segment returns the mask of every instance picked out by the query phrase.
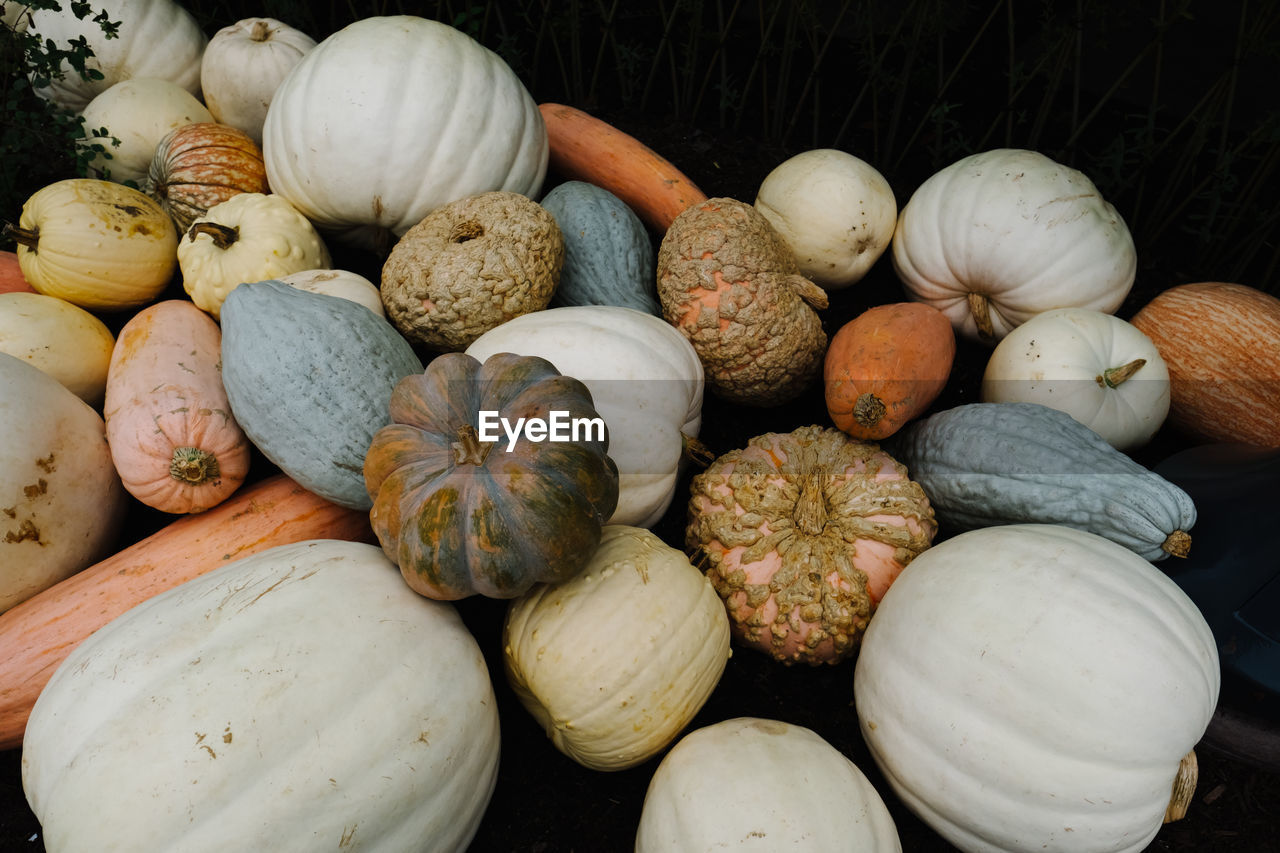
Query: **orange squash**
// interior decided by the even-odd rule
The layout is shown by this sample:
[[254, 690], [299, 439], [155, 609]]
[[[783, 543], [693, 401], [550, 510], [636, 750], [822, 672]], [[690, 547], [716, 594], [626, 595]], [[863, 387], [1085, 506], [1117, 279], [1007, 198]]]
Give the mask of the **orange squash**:
[[0, 251], [0, 293], [15, 292], [35, 292], [23, 276], [17, 254], [11, 251]]
[[197, 122], [176, 127], [160, 140], [153, 155], [144, 189], [169, 213], [180, 233], [186, 232], [195, 220], [203, 218], [210, 208], [240, 193], [268, 193], [269, 189], [263, 155], [259, 146], [248, 133], [231, 126], [214, 122]]
[[282, 473], [260, 481], [206, 513], [181, 517], [153, 534], [32, 597], [0, 615], [0, 750], [19, 747], [34, 701], [59, 664], [90, 634], [127, 610], [179, 584], [231, 562], [275, 546], [319, 538], [374, 542], [367, 513], [337, 506], [305, 490]]
[[1200, 440], [1240, 442], [1272, 447], [1280, 446], [1280, 298], [1240, 283], [1200, 282], [1175, 286], [1157, 295], [1134, 315], [1130, 323], [1151, 338], [1168, 367], [1170, 382], [1170, 405], [1167, 423]]
[[956, 351], [955, 335], [949, 320], [939, 309], [918, 301], [874, 306], [843, 325], [832, 338], [824, 360], [824, 392], [828, 413], [837, 427], [855, 438], [875, 442], [889, 437], [910, 420], [922, 414], [940, 394], [950, 375]]
[[550, 169], [565, 179], [584, 181], [609, 191], [622, 200], [651, 228], [660, 233], [664, 233], [674, 218], [692, 204], [706, 200], [707, 196], [686, 176], [669, 161], [633, 137], [605, 122], [573, 107], [552, 103], [538, 105], [548, 133]]
[[162, 300], [138, 312], [120, 329], [108, 367], [104, 408], [107, 438], [113, 461], [126, 489], [142, 503], [167, 513], [203, 512], [228, 498], [243, 482], [249, 470], [251, 444], [233, 416], [221, 376], [221, 332], [216, 321], [189, 300]]

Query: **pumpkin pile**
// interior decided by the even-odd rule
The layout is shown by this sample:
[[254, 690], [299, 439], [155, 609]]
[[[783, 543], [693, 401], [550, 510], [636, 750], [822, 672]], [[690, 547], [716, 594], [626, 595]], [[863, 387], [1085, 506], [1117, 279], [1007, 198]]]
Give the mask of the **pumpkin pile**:
[[[977, 152], [928, 179], [899, 207], [889, 180], [865, 160], [823, 148], [778, 165], [753, 200], [705, 194], [667, 160], [626, 133], [566, 104], [540, 104], [498, 56], [450, 25], [406, 15], [366, 18], [317, 42], [277, 19], [251, 18], [207, 36], [174, 0], [122, 3], [121, 41], [162, 33], [181, 47], [108, 63], [114, 44], [57, 10], [34, 10], [29, 25], [50, 38], [88, 37], [110, 75], [51, 81], [46, 95], [124, 140], [114, 157], [38, 191], [5, 230], [17, 254], [0, 258], [0, 507], [0, 747], [22, 750], [23, 786], [49, 850], [464, 850], [480, 828], [499, 780], [501, 729], [535, 723], [564, 757], [591, 772], [641, 772], [652, 778], [636, 830], [636, 850], [700, 849], [726, 837], [861, 840], [865, 849], [901, 850], [890, 808], [904, 807], [960, 850], [1139, 850], [1187, 807], [1197, 746], [1218, 700], [1217, 641], [1193, 602], [1154, 564], [1194, 549], [1196, 508], [1187, 494], [1131, 456], [1161, 431], [1280, 447], [1280, 300], [1240, 283], [1173, 286], [1127, 321], [1115, 315], [1134, 283], [1135, 248], [1123, 219], [1085, 175], [1031, 150]], [[701, 725], [735, 656], [765, 656], [797, 677], [847, 665], [849, 694], [829, 714], [860, 731], [875, 765], [861, 768], [811, 729], [730, 709]], [[856, 285], [876, 263], [893, 265], [906, 299], [862, 306]], [[984, 354], [981, 381], [958, 389], [958, 343]]]

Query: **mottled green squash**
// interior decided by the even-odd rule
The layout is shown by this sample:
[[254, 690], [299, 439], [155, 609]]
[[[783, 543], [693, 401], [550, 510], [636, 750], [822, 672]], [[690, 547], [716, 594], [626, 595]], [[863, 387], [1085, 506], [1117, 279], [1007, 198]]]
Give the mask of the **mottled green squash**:
[[513, 428], [519, 418], [550, 421], [554, 415], [584, 424], [599, 418], [587, 387], [577, 379], [561, 375], [548, 360], [500, 352], [482, 361], [464, 353], [445, 353], [433, 359], [423, 373], [401, 379], [390, 398], [391, 424], [378, 430], [365, 458], [364, 478], [373, 503], [370, 518], [376, 536], [411, 588], [430, 599], [455, 600], [476, 594], [503, 599], [518, 597], [538, 582], [559, 582], [574, 576], [588, 561], [618, 500], [618, 471], [608, 454], [607, 430], [581, 429], [567, 440], [536, 440], [530, 432], [512, 438], [493, 419], [502, 418]]
[[234, 415], [246, 435], [265, 457], [307, 490], [349, 509], [370, 509], [371, 502], [363, 481], [363, 459], [376, 430], [390, 422], [388, 403], [397, 381], [424, 368], [412, 347], [388, 321], [349, 299], [301, 290], [276, 279], [238, 285], [229, 294], [221, 308], [223, 382]]
[[661, 308], [657, 299], [655, 277], [655, 252], [644, 223], [628, 205], [608, 190], [584, 181], [567, 181], [555, 187], [542, 198], [541, 205], [554, 215], [564, 237], [565, 259], [556, 290], [551, 301], [551, 306], [604, 305], [626, 307], [661, 316]]

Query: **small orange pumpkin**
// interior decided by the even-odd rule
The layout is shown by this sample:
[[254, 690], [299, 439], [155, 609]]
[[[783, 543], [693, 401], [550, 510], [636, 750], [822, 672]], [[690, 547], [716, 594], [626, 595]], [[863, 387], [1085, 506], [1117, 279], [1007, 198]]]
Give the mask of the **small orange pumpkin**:
[[179, 232], [185, 232], [196, 219], [202, 218], [211, 207], [243, 192], [266, 194], [269, 190], [263, 155], [258, 145], [247, 133], [232, 126], [211, 122], [197, 122], [175, 128], [160, 140], [154, 152], [144, 190], [159, 202], [173, 220]]

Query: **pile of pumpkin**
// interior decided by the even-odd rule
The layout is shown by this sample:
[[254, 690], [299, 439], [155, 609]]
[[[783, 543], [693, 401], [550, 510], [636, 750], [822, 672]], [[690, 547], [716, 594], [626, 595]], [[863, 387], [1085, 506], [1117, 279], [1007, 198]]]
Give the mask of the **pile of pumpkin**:
[[[498, 770], [499, 720], [486, 660], [450, 602], [476, 594], [506, 601], [502, 673], [559, 750], [589, 769], [619, 771], [662, 754], [637, 829], [636, 850], [701, 850], [720, 842], [901, 849], [882, 795], [849, 759], [807, 728], [745, 717], [686, 732], [739, 646], [792, 665], [855, 662], [853, 694], [862, 735], [894, 795], [960, 850], [1138, 850], [1184, 809], [1194, 781], [1194, 751], [1218, 700], [1215, 639], [1194, 604], [1152, 562], [1187, 552], [1197, 511], [1185, 492], [1130, 458], [1169, 419], [1202, 439], [1280, 445], [1272, 363], [1280, 337], [1280, 301], [1242, 284], [1173, 286], [1126, 322], [1114, 315], [1134, 283], [1135, 249], [1124, 222], [1085, 175], [1029, 150], [991, 150], [963, 159], [924, 182], [900, 210], [885, 178], [846, 152], [813, 150], [779, 164], [753, 202], [707, 197], [670, 163], [629, 136], [571, 107], [537, 103], [497, 56], [448, 25], [406, 16], [364, 19], [318, 43], [275, 19], [247, 19], [208, 38], [172, 0], [120, 3], [121, 39], [103, 40], [69, 12], [34, 11], [21, 22], [56, 40], [85, 34], [111, 75], [54, 81], [46, 93], [120, 140], [98, 178], [66, 179], [36, 192], [7, 231], [19, 245], [0, 278], [0, 414], [8, 439], [0, 466], [6, 534], [0, 545], [0, 746], [22, 749], [23, 784], [50, 849], [464, 850], [484, 815]], [[765, 433], [718, 457], [697, 443], [705, 391], [748, 410], [782, 409], [821, 381], [830, 422]], [[828, 339], [818, 312], [887, 253], [910, 299], [867, 309]], [[937, 411], [960, 336], [992, 348], [977, 402]], [[380, 282], [330, 266], [335, 242], [384, 256]], [[176, 518], [152, 537], [118, 544], [125, 515], [139, 504]], [[674, 504], [688, 507], [683, 541], [665, 542], [650, 530]], [[132, 38], [151, 40], [150, 50], [108, 63]], [[254, 453], [275, 473], [248, 478]], [[178, 279], [187, 297], [163, 298]]]

